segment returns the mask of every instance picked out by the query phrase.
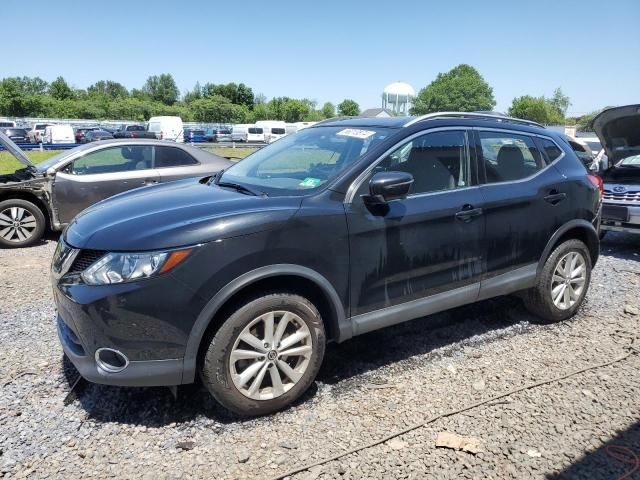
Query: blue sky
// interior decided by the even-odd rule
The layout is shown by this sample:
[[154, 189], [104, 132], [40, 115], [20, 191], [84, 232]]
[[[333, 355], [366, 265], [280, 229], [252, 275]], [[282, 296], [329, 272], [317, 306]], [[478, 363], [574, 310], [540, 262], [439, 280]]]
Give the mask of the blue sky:
[[2, 0], [0, 19], [4, 44], [0, 76], [38, 76], [50, 81], [62, 74], [75, 87], [83, 88], [100, 79], [113, 79], [130, 88], [141, 86], [149, 75], [172, 72], [182, 92], [197, 82], [243, 82], [268, 97], [285, 95], [337, 103], [345, 98], [353, 98], [364, 108], [380, 106], [380, 93], [386, 84], [399, 80], [412, 84], [418, 90], [433, 80], [437, 74], [464, 62], [476, 67], [493, 88], [498, 110], [506, 111], [514, 97], [522, 95], [550, 95], [559, 85], [572, 100], [569, 114], [581, 114], [608, 105], [640, 102], [640, 0], [578, 1], [482, 1], [414, 2], [327, 0], [310, 2], [299, 0], [224, 2], [207, 0], [78, 2], [67, 0]]

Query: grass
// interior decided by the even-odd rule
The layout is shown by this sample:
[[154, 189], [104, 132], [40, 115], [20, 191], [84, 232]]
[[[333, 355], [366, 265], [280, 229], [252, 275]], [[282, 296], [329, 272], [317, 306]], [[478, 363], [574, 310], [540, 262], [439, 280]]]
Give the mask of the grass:
[[240, 147], [236, 148], [226, 147], [206, 147], [205, 150], [217, 155], [224, 157], [240, 159], [244, 158], [257, 150], [254, 148]]
[[[12, 173], [16, 170], [24, 166], [16, 160], [8, 151], [0, 151], [0, 174]], [[48, 151], [30, 151], [25, 153], [32, 163], [36, 164], [40, 163], [57, 154], [61, 151]]]

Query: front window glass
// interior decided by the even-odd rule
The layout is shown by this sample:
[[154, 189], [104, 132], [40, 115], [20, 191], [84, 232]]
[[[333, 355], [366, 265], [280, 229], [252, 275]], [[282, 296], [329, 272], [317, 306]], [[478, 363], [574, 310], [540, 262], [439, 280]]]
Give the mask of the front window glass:
[[393, 129], [363, 127], [359, 128], [331, 127], [316, 127], [302, 130], [295, 134], [284, 137], [280, 140], [256, 152], [229, 168], [220, 178], [218, 182], [232, 182], [254, 187], [271, 195], [293, 195], [319, 188], [336, 177], [339, 173], [359, 159], [375, 145], [393, 133]]
[[410, 194], [418, 194], [467, 187], [470, 183], [469, 158], [467, 151], [467, 143], [465, 131], [443, 131], [430, 133], [420, 136], [401, 146], [384, 159], [374, 168], [374, 173], [382, 171], [400, 171], [410, 173], [414, 179]]
[[120, 172], [127, 171], [142, 170], [151, 168], [152, 150], [152, 146], [124, 146], [107, 148], [89, 153], [73, 162], [71, 172], [76, 175], [82, 175]]

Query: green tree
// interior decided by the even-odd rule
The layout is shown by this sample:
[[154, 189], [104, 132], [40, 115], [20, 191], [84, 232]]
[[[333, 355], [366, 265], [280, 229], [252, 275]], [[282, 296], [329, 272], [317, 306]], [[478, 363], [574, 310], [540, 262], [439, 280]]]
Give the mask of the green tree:
[[150, 76], [145, 83], [142, 89], [152, 100], [163, 103], [162, 104], [170, 106], [177, 102], [179, 95], [179, 91], [172, 74], [162, 74], [158, 76]]
[[129, 93], [126, 87], [117, 82], [109, 80], [101, 80], [88, 87], [87, 90], [88, 95], [106, 97], [110, 99], [125, 98], [129, 96]]
[[206, 83], [202, 89], [202, 93], [203, 97], [210, 97], [215, 95], [219, 95], [225, 97], [232, 103], [238, 105], [244, 105], [250, 108], [253, 107], [255, 98], [251, 88], [242, 83], [238, 84], [232, 82], [227, 84], [220, 84]]
[[48, 92], [51, 97], [58, 100], [63, 100], [72, 99], [74, 96], [73, 90], [71, 88], [67, 83], [61, 75], [49, 85]]
[[301, 100], [289, 99], [283, 105], [282, 115], [281, 119], [288, 123], [293, 123], [302, 121], [309, 113], [311, 111], [308, 104]]
[[336, 110], [334, 105], [330, 102], [325, 102], [320, 111], [321, 114], [324, 119], [335, 117], [336, 113]]
[[39, 77], [30, 77], [22, 76], [21, 81], [23, 90], [26, 95], [42, 95], [46, 94], [48, 87], [48, 83]]
[[421, 90], [415, 98], [410, 114], [417, 115], [441, 111], [483, 111], [492, 110], [496, 104], [493, 94], [493, 90], [475, 68], [466, 64], [461, 64], [446, 73], [439, 73], [436, 78], [426, 87]]
[[202, 88], [199, 82], [196, 82], [196, 83], [193, 89], [184, 94], [183, 98], [183, 102], [188, 105], [192, 103], [192, 102], [201, 98], [202, 98]]
[[563, 94], [561, 88], [556, 88], [551, 99], [548, 99], [549, 103], [564, 117], [565, 117], [568, 107], [571, 105], [569, 97]]
[[563, 123], [564, 119], [562, 114], [558, 110], [549, 100], [544, 97], [534, 97], [526, 95], [514, 99], [511, 106], [508, 111], [508, 114], [513, 117], [525, 119], [537, 122], [543, 124], [558, 124]]
[[341, 116], [356, 116], [360, 114], [360, 108], [358, 104], [353, 100], [349, 99], [344, 99], [338, 106], [338, 114]]

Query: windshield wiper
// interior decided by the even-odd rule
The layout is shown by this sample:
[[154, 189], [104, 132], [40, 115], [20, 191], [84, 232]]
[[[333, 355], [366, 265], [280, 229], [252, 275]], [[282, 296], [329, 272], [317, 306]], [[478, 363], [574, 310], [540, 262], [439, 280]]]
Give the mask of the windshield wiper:
[[256, 190], [241, 184], [230, 182], [222, 182], [216, 181], [216, 185], [220, 187], [225, 187], [232, 188], [240, 192], [248, 193], [255, 196], [264, 196], [264, 197], [268, 196], [266, 193], [258, 190]]

